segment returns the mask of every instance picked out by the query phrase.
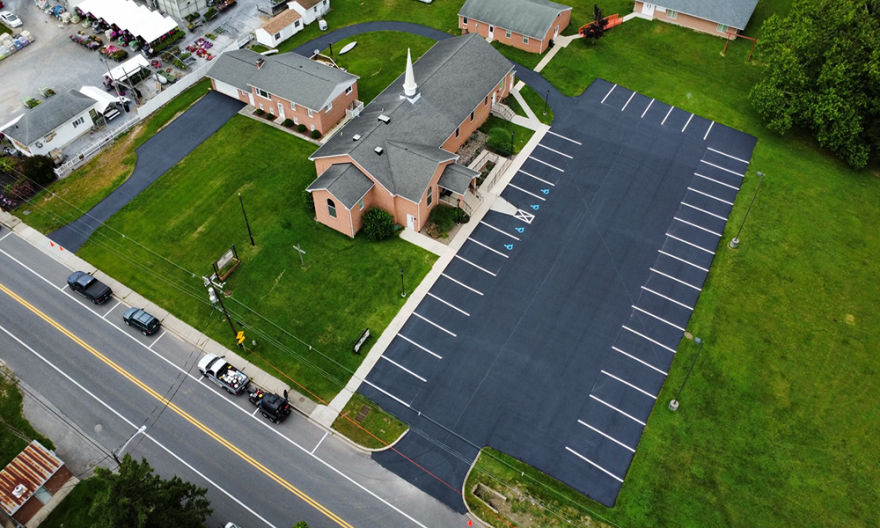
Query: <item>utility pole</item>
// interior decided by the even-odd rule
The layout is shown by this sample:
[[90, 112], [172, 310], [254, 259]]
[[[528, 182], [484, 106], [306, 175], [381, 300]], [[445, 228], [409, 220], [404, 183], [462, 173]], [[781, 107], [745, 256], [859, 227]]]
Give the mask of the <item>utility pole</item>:
[[222, 300], [223, 292], [217, 293], [214, 286], [210, 283], [210, 279], [205, 278], [209, 292], [209, 297], [213, 297], [212, 301], [215, 300], [219, 303], [221, 309], [228, 323], [233, 335], [233, 338], [236, 340], [238, 333], [228, 313]]

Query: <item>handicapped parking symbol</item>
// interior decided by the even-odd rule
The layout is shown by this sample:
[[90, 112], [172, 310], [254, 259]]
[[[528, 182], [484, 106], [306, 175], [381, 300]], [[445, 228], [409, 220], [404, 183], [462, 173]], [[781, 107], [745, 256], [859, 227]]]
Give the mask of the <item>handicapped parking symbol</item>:
[[540, 209], [540, 206], [538, 204], [534, 204], [530, 206], [532, 207], [531, 208], [536, 211]]
[[505, 244], [504, 247], [509, 251], [513, 249], [514, 245], [512, 244]]
[[523, 233], [525, 228], [523, 227], [516, 227], [515, 230], [519, 233]]
[[541, 192], [546, 195], [548, 195], [550, 191], [549, 189], [541, 189]]

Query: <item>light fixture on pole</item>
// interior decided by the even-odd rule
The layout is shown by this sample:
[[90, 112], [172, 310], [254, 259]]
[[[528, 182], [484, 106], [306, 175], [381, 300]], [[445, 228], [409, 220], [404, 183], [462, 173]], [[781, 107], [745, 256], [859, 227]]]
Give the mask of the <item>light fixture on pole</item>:
[[255, 242], [252, 233], [246, 213], [242, 198], [241, 193], [237, 193], [240, 201], [241, 208], [246, 224], [252, 247], [255, 246]]
[[407, 297], [406, 296], [404, 281], [404, 269], [400, 268], [401, 286], [401, 297], [403, 298]]
[[669, 410], [676, 411], [679, 406], [680, 396], [685, 385], [698, 359], [703, 347], [703, 343], [702, 339], [698, 337], [694, 337], [694, 342], [699, 345], [698, 351], [690, 366], [685, 378], [682, 383], [675, 398], [671, 400], [668, 405]]
[[755, 201], [764, 178], [764, 173], [758, 170], [757, 174], [760, 178], [754, 194], [741, 225], [735, 237], [728, 244], [731, 249], [737, 248], [740, 242], [739, 237], [754, 203]]

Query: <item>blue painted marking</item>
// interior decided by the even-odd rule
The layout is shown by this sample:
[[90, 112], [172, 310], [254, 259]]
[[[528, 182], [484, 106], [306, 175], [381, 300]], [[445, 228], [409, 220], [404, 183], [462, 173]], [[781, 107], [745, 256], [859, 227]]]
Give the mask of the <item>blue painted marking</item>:
[[525, 228], [523, 227], [516, 227], [515, 230], [519, 233], [523, 233]]
[[534, 205], [531, 205], [531, 208], [536, 211], [540, 209], [540, 205], [536, 204], [532, 204]]
[[550, 191], [549, 189], [541, 189], [541, 192], [546, 195], [548, 195]]
[[504, 247], [509, 251], [513, 249], [514, 245], [512, 244], [505, 244]]

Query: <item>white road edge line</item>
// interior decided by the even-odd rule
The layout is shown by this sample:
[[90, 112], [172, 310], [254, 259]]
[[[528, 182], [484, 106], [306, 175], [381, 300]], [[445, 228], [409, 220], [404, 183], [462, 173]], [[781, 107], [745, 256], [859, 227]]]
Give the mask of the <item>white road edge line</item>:
[[622, 484], [624, 480], [620, 478], [604, 468], [567, 446], [565, 446], [565, 449], [584, 461], [588, 463], [609, 476]]
[[469, 317], [470, 315], [468, 312], [456, 306], [434, 294], [429, 291], [427, 294], [428, 295], [433, 298], [453, 309]]
[[656, 100], [652, 98], [651, 100], [641, 115], [640, 119], [641, 118], [645, 118], [644, 117], [653, 104], [653, 102]]
[[682, 219], [674, 215], [673, 219], [682, 223], [686, 224], [716, 236], [721, 237], [721, 233], [716, 232], [709, 229], [701, 226], [697, 224]]
[[669, 110], [662, 121], [661, 122], [661, 126], [665, 125], [665, 123], [674, 108], [674, 106], [670, 106], [670, 108]]
[[669, 351], [674, 354], [676, 354], [676, 350], [648, 336], [630, 328], [626, 325], [622, 325], [622, 328], [660, 347]]
[[669, 325], [683, 332], [685, 331], [685, 328], [671, 322], [635, 305], [631, 305], [632, 308], [653, 318]]
[[395, 361], [387, 357], [383, 354], [381, 358], [416, 378], [424, 383], [428, 382], [425, 378], [419, 375]]
[[695, 172], [694, 175], [713, 182], [732, 189], [739, 191], [740, 189], [739, 187], [725, 183], [720, 181], [703, 175]]
[[483, 243], [478, 240], [471, 237], [468, 237], [467, 241], [468, 240], [473, 242], [505, 258], [509, 258], [509, 255], [503, 253]]
[[519, 172], [524, 174], [532, 178], [545, 184], [550, 186], [555, 187], [555, 184], [553, 183], [538, 177], [524, 170], [520, 169]]
[[481, 224], [485, 225], [490, 228], [515, 240], [517, 241], [521, 240], [519, 238], [511, 234], [510, 234], [503, 230], [493, 225], [488, 223], [481, 219], [480, 224]]
[[638, 391], [655, 400], [656, 400], [656, 396], [655, 396], [649, 392], [642, 389], [638, 387], [633, 384], [626, 381], [604, 370], [599, 371], [612, 379], [618, 380], [617, 381], [626, 385], [633, 389]]
[[675, 236], [668, 233], [666, 233], [667, 238], [668, 237], [686, 244], [710, 254], [714, 255], [715, 253], [714, 251], [704, 248], [703, 247], [688, 241]]
[[573, 156], [567, 154], [539, 143], [538, 146], [562, 156], [563, 156], [569, 159], [573, 159]]
[[121, 304], [122, 304], [121, 301], [117, 300], [117, 301], [112, 308], [108, 309], [102, 317], [102, 319], [106, 320], [107, 316], [117, 307]]
[[728, 201], [720, 198], [708, 193], [699, 190], [689, 186], [688, 185], [687, 189], [698, 194], [702, 195], [723, 203], [733, 206], [733, 202]]
[[369, 385], [375, 389], [389, 397], [408, 408], [411, 408], [410, 404], [407, 403], [383, 389], [374, 384], [368, 380], [364, 378], [363, 382]]
[[439, 355], [428, 349], [422, 345], [414, 341], [406, 336], [402, 334], [398, 333], [397, 336], [403, 339], [408, 342], [414, 346], [435, 357], [441, 360], [444, 358]]
[[459, 259], [484, 272], [494, 277], [497, 276], [496, 273], [494, 273], [468, 260], [456, 254], [454, 257]]
[[691, 121], [694, 116], [694, 115], [692, 112], [689, 118], [683, 127], [681, 131], [683, 134], [685, 131], [685, 130]]
[[481, 296], [485, 295], [478, 290], [463, 283], [444, 273], [441, 273], [441, 275], [451, 281]]
[[720, 215], [704, 209], [698, 207], [686, 202], [682, 201], [681, 204], [685, 206], [701, 212], [727, 222], [727, 217]]
[[709, 147], [706, 148], [711, 151], [712, 151], [727, 157], [746, 164], [747, 166], [749, 163], [749, 161], [743, 159], [723, 152], [719, 150]]
[[623, 447], [633, 453], [635, 453], [635, 449], [634, 449], [622, 442], [594, 427], [580, 419], [578, 419], [577, 422], [609, 440]]
[[701, 159], [700, 162], [719, 169], [738, 176], [742, 178], [744, 177], [744, 173], [739, 173], [716, 164], [709, 162], [705, 160]]
[[691, 262], [687, 260], [669, 253], [662, 250], [658, 250], [658, 252], [666, 256], [674, 259], [698, 269], [708, 273], [709, 269], [698, 265]]
[[546, 201], [546, 199], [545, 198], [535, 194], [516, 185], [512, 183], [508, 183], [508, 187], [511, 187], [517, 190], [538, 199], [542, 201]]
[[315, 452], [320, 446], [329, 434], [329, 432], [325, 431], [324, 435], [322, 437], [311, 451], [311, 454], [314, 454]]
[[590, 394], [589, 397], [597, 401], [611, 409], [632, 420], [638, 423], [643, 426], [646, 426], [645, 422], [644, 422], [620, 409], [608, 403], [592, 394]]
[[693, 289], [697, 291], [701, 291], [701, 288], [684, 281], [673, 276], [660, 271], [652, 267], [651, 266], [650, 270], [659, 275], [663, 276]]
[[617, 86], [617, 84], [614, 84], [611, 88], [606, 94], [600, 102], [600, 104], [604, 104], [605, 100], [607, 99]]
[[163, 337], [168, 333], [167, 331], [163, 331], [154, 339], [153, 339], [151, 343], [146, 347], [151, 350], [152, 350], [154, 345]]
[[558, 137], [578, 145], [582, 146], [583, 144], [582, 142], [572, 139], [552, 131], [553, 130], [548, 130], [547, 133]]
[[704, 135], [703, 140], [705, 141], [707, 138], [713, 127], [715, 123], [713, 120]]
[[623, 112], [629, 104], [634, 97], [636, 92], [634, 90], [631, 95], [623, 106], [620, 111]]
[[674, 303], [690, 311], [694, 309], [685, 304], [672, 298], [662, 294], [644, 286], [641, 286], [641, 289]]
[[564, 170], [560, 168], [546, 162], [540, 159], [536, 158], [532, 156], [528, 156], [528, 158], [536, 161], [560, 172], [565, 172]]
[[615, 346], [610, 347], [617, 352], [652, 369], [665, 376], [669, 375], [667, 372], [654, 366], [653, 365], [630, 354]]
[[7, 230], [7, 231], [1, 238], [0, 236], [0, 241], [5, 240], [8, 236], [12, 234], [12, 232], [11, 230]]
[[453, 337], [457, 337], [457, 335], [449, 330], [434, 322], [428, 319], [417, 312], [414, 311], [412, 314], [433, 326], [452, 336]]

